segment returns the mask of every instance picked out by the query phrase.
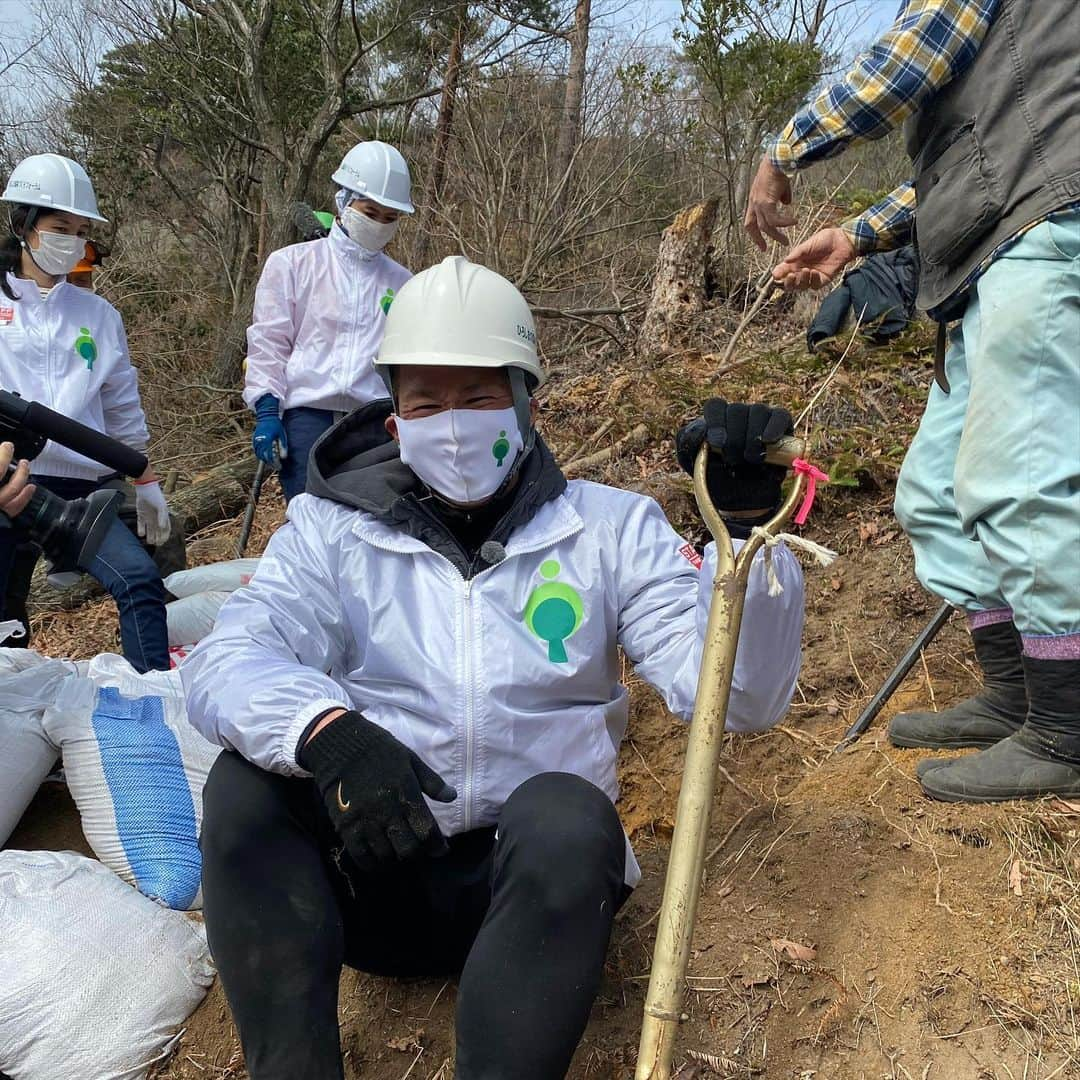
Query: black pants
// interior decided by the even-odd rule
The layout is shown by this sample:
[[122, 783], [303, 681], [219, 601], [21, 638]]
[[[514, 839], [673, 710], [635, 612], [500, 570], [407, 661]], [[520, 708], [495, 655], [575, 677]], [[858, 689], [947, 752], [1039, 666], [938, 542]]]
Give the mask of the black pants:
[[544, 773], [524, 783], [508, 798], [496, 828], [481, 829], [451, 838], [449, 855], [396, 865], [377, 874], [361, 875], [343, 851], [312, 781], [267, 773], [230, 751], [219, 756], [205, 786], [202, 840], [205, 919], [210, 943], [239, 1032], [251, 1080], [337, 1080], [342, 1077], [337, 1016], [338, 983], [342, 964], [381, 975], [460, 975], [457, 1015], [456, 1080], [557, 1080], [565, 1075], [598, 989], [614, 914], [624, 899], [625, 839], [612, 802], [594, 785], [572, 774]]

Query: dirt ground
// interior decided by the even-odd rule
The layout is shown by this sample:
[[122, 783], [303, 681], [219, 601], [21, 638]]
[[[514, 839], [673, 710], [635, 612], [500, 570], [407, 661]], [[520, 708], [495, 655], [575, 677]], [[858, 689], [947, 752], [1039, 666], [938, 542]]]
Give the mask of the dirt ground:
[[[808, 568], [805, 662], [796, 700], [782, 725], [758, 737], [730, 737], [724, 754], [677, 1059], [680, 1079], [764, 1077], [774, 1080], [1037, 1080], [1080, 1078], [1078, 931], [1080, 860], [1080, 806], [1051, 800], [1031, 806], [957, 807], [923, 798], [913, 773], [922, 752], [892, 750], [883, 739], [888, 716], [905, 707], [944, 708], [976, 685], [967, 635], [957, 618], [946, 628], [865, 738], [841, 755], [829, 752], [937, 605], [914, 582], [909, 548], [889, 514], [896, 448], [910, 432], [914, 395], [892, 375], [893, 394], [866, 391], [889, 425], [877, 453], [851, 463], [852, 485], [825, 497], [808, 535], [838, 549], [842, 557], [830, 569]], [[602, 991], [569, 1075], [574, 1080], [628, 1080], [633, 1068], [686, 734], [644, 685], [632, 681], [633, 714], [623, 754], [621, 814], [640, 858], [645, 878], [617, 919]], [[348, 1080], [452, 1080], [454, 985], [440, 980], [388, 980], [348, 971], [340, 983], [342, 1039]], [[191, 1019], [173, 1059], [157, 1075], [160, 1080], [223, 1080], [247, 1076], [219, 984]], [[689, 527], [695, 517], [683, 482], [669, 475], [670, 443], [646, 451], [624, 450], [593, 475], [655, 492], [675, 522]], [[81, 847], [76, 817], [61, 788], [48, 786], [29, 812], [11, 846]], [[578, 419], [568, 430], [583, 445], [612, 389], [585, 375], [564, 383]], [[817, 418], [830, 432], [857, 426], [873, 411], [860, 392], [842, 387]], [[46, 616], [36, 628], [49, 653], [78, 651], [96, 613], [76, 625], [69, 616]], [[692, 377], [655, 416], [658, 430], [668, 430], [700, 391]], [[235, 523], [201, 538], [192, 548], [198, 562], [225, 555]], [[811, 369], [793, 373], [789, 401], [808, 394], [821, 377]], [[769, 380], [749, 372], [738, 387], [746, 396], [768, 397]], [[846, 446], [824, 438], [819, 459], [845, 466]], [[256, 550], [280, 519], [270, 500], [260, 519]], [[926, 375], [922, 353], [916, 352], [912, 379]], [[630, 395], [653, 393], [646, 378]]]

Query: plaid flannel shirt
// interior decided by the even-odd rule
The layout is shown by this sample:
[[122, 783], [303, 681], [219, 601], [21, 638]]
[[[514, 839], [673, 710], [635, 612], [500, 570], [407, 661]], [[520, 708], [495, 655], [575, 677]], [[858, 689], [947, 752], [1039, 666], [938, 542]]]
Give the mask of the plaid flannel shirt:
[[[923, 102], [970, 67], [996, 14], [999, 0], [904, 0], [892, 27], [868, 51], [860, 55], [842, 80], [824, 89], [794, 116], [767, 152], [774, 164], [789, 174], [812, 163], [841, 153], [850, 146], [880, 138], [903, 123]], [[909, 240], [916, 203], [914, 185], [907, 181], [861, 215], [841, 224], [859, 253], [898, 247]]]

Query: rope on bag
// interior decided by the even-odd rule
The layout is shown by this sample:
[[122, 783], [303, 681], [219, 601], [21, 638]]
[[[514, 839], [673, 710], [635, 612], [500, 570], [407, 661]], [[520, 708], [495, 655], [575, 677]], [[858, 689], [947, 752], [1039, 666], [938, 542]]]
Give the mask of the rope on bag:
[[769, 534], [762, 526], [755, 526], [752, 530], [752, 536], [761, 537], [764, 542], [764, 560], [768, 586], [768, 596], [773, 597], [781, 595], [784, 591], [773, 563], [773, 549], [783, 541], [791, 548], [800, 550], [814, 558], [817, 563], [823, 567], [827, 567], [833, 563], [838, 556], [837, 552], [806, 538], [790, 533]]

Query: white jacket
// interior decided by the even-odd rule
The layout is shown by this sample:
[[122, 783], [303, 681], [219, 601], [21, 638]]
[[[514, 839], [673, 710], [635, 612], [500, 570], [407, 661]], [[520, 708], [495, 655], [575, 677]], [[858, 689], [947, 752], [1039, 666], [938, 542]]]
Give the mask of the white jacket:
[[[413, 750], [459, 792], [455, 803], [430, 805], [445, 835], [494, 824], [509, 793], [531, 776], [551, 770], [580, 774], [617, 799], [617, 753], [628, 723], [628, 692], [620, 682], [619, 647], [679, 716], [692, 715], [715, 557], [710, 544], [704, 566], [651, 498], [590, 482], [570, 481], [564, 494], [541, 506], [530, 521], [510, 534], [504, 560], [466, 581], [448, 559], [413, 537], [364, 513], [312, 495], [300, 495], [288, 505], [289, 523], [275, 534], [250, 584], [232, 595], [221, 610], [214, 630], [180, 666], [191, 722], [205, 737], [271, 771], [306, 776], [296, 759], [297, 743], [314, 717], [335, 706], [358, 709]], [[800, 666], [803, 601], [802, 569], [782, 545], [772, 556], [785, 592], [770, 598], [759, 555], [749, 583], [727, 722], [730, 731], [762, 730], [777, 722], [789, 705]], [[552, 582], [572, 588], [580, 599], [580, 624], [562, 643], [567, 660], [551, 660], [552, 641], [538, 637], [526, 623], [531, 596]]]
[[[19, 299], [13, 302], [0, 292], [0, 388], [41, 403], [55, 411], [107, 435], [140, 452], [148, 446], [149, 438], [139, 395], [137, 374], [129, 358], [126, 337], [119, 312], [102, 297], [61, 280], [43, 301], [36, 283], [9, 275], [7, 279]], [[106, 467], [50, 441], [30, 466], [34, 475], [96, 479], [110, 473]]]
[[244, 399], [251, 408], [267, 392], [280, 400], [286, 410], [302, 406], [346, 412], [386, 394], [384, 384], [372, 365], [382, 339], [385, 314], [396, 293], [412, 274], [384, 253], [364, 260], [357, 246], [336, 223], [328, 237], [279, 249], [268, 256], [256, 290], [252, 323], [247, 332], [248, 347]]

